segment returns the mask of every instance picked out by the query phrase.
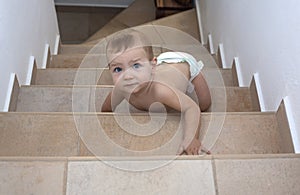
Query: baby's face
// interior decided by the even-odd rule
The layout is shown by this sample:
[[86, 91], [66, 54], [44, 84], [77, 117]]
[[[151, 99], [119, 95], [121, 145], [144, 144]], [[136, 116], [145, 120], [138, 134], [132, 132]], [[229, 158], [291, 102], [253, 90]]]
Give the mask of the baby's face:
[[148, 58], [144, 49], [142, 48], [136, 48], [127, 50], [116, 57], [110, 62], [110, 71], [112, 75], [113, 81], [116, 87], [123, 92], [128, 93], [136, 93], [141, 89], [143, 85], [151, 80], [152, 74], [154, 70], [154, 65], [152, 65]]

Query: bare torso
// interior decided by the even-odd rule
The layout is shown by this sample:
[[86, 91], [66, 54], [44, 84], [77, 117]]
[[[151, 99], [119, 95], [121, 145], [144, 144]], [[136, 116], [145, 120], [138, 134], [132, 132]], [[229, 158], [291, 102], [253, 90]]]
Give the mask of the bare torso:
[[154, 81], [161, 82], [172, 87], [177, 89], [185, 93], [187, 88], [190, 77], [190, 73], [189, 66], [187, 63], [175, 63], [171, 64], [162, 64], [157, 66], [156, 68], [156, 72], [155, 76]]
[[169, 111], [173, 110], [167, 107], [163, 107], [158, 104], [153, 104], [153, 103], [161, 101], [156, 98], [155, 94], [156, 94], [155, 90], [159, 90], [161, 87], [163, 85], [173, 89], [177, 92], [179, 91], [185, 94], [189, 83], [190, 75], [189, 65], [186, 63], [175, 63], [173, 64], [161, 64], [156, 67], [155, 75], [152, 83], [146, 86], [142, 93], [136, 94], [131, 96], [129, 100], [130, 104], [134, 106], [136, 109], [148, 111], [151, 105], [151, 111], [156, 111], [160, 112], [165, 108]]

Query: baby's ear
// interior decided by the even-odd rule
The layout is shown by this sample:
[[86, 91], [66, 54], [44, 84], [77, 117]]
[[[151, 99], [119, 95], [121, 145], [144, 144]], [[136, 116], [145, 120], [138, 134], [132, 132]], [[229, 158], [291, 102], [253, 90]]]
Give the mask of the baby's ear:
[[155, 57], [151, 60], [152, 70], [152, 74], [156, 74], [155, 73], [157, 62], [157, 58]]
[[151, 61], [151, 65], [156, 66], [157, 62], [157, 58], [155, 56]]

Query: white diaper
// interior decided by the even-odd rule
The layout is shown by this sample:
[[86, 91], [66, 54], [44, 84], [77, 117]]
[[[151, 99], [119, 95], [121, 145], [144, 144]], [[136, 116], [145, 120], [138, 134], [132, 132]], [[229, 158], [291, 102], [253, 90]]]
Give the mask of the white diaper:
[[190, 66], [190, 73], [191, 77], [189, 81], [189, 85], [187, 91], [190, 93], [192, 93], [194, 89], [194, 87], [192, 83], [191, 82], [201, 71], [204, 65], [203, 65], [202, 61], [198, 61], [191, 55], [187, 53], [181, 52], [167, 52], [160, 54], [157, 58], [157, 65], [159, 65], [163, 63], [180, 63], [187, 62]]

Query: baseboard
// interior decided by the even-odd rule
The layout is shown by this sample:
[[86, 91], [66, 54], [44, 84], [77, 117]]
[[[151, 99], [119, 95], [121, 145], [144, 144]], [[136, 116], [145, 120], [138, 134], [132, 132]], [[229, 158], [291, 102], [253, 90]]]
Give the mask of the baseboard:
[[256, 73], [252, 76], [254, 76], [254, 79], [257, 92], [259, 103], [261, 111], [264, 111], [262, 112], [266, 111], [266, 109], [265, 105], [262, 91], [260, 82], [259, 75], [260, 74]]
[[35, 60], [34, 56], [30, 56], [28, 68], [26, 81], [25, 85], [30, 85], [32, 81], [32, 77], [33, 69], [35, 61]]
[[239, 59], [238, 57], [234, 57], [233, 62], [232, 68], [234, 75], [235, 73], [234, 78], [234, 84], [237, 86], [242, 87], [246, 86], [243, 83], [243, 78], [240, 64]]
[[58, 34], [56, 37], [54, 48], [54, 50], [53, 55], [57, 55], [60, 51], [61, 45], [60, 35]]
[[8, 112], [9, 110], [11, 99], [13, 89], [14, 85], [14, 83], [16, 75], [15, 73], [11, 73], [9, 82], [7, 92], [5, 103], [3, 110], [3, 112]]
[[261, 111], [260, 102], [257, 88], [257, 84], [254, 75], [251, 81], [249, 89], [250, 88], [251, 99], [252, 105], [253, 112], [254, 111]]
[[211, 55], [215, 54], [215, 52], [213, 44], [212, 35], [210, 34], [208, 34], [208, 46], [210, 54], [213, 54]]
[[[279, 119], [279, 125], [280, 125], [284, 127], [283, 129], [288, 129], [288, 130], [290, 134], [291, 135], [287, 134], [288, 140], [290, 136], [291, 137], [293, 145], [294, 152], [296, 153], [300, 153], [300, 141], [299, 134], [296, 129], [295, 121], [294, 121], [292, 109], [289, 98], [288, 96], [284, 97], [282, 103], [281, 101], [281, 105], [284, 105], [284, 114], [285, 114], [282, 118], [284, 119], [282, 123], [281, 124]], [[286, 120], [287, 122], [284, 121]], [[284, 139], [283, 141], [285, 141]]]
[[6, 99], [3, 111], [4, 112], [12, 111], [16, 111], [17, 104], [19, 93], [20, 86], [16, 75], [15, 73], [11, 73], [10, 79], [8, 87]]
[[224, 47], [222, 43], [220, 43], [218, 49], [218, 53], [220, 61], [220, 64], [222, 68], [228, 68], [226, 62], [225, 58], [225, 54]]
[[46, 69], [46, 68], [49, 64], [50, 63], [50, 59], [51, 55], [50, 48], [49, 44], [46, 44], [45, 47], [43, 59], [43, 63], [42, 64], [41, 69]]
[[202, 22], [201, 17], [200, 1], [196, 0], [195, 3], [197, 17], [198, 25], [200, 36], [200, 42], [203, 46], [204, 45], [208, 42], [205, 39], [204, 35]]

